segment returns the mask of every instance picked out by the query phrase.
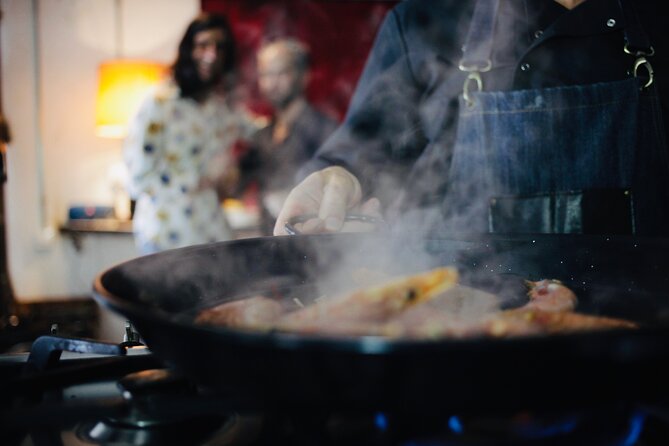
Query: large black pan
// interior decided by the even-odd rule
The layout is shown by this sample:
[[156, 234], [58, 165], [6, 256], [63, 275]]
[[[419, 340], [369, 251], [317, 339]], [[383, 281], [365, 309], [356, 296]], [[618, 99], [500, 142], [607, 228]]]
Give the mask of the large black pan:
[[[281, 408], [307, 408], [316, 407], [401, 410], [459, 410], [552, 408], [611, 403], [615, 401], [648, 401], [669, 395], [667, 380], [669, 369], [669, 240], [616, 237], [562, 236], [460, 238], [445, 240], [394, 238], [383, 235], [339, 234], [258, 238], [191, 247], [133, 259], [102, 272], [94, 283], [95, 299], [131, 320], [151, 350], [169, 365], [191, 377], [205, 388], [225, 393], [242, 405]], [[523, 298], [523, 279], [558, 278], [577, 291], [580, 301], [579, 311], [631, 319], [642, 323], [641, 330], [619, 330], [531, 338], [419, 341], [390, 340], [370, 337], [338, 338], [255, 332], [195, 325], [191, 317], [199, 310], [224, 301], [258, 293], [290, 299], [297, 297], [306, 302], [324, 292], [336, 292], [351, 285], [351, 274], [362, 267], [390, 274], [404, 274], [438, 265], [456, 265], [461, 272], [463, 283], [500, 293], [506, 299]]]

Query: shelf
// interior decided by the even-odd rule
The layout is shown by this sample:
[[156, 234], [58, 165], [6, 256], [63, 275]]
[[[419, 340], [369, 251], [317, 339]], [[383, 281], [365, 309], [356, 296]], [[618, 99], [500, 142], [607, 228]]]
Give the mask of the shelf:
[[132, 234], [132, 221], [128, 220], [106, 219], [83, 219], [79, 220], [69, 220], [59, 228], [61, 233], [74, 233], [78, 234], [83, 233], [126, 234]]
[[[82, 237], [88, 235], [132, 235], [132, 221], [127, 220], [107, 219], [83, 219], [79, 220], [69, 220], [58, 228], [60, 233], [70, 238], [76, 250], [80, 251], [82, 247]], [[245, 226], [236, 221], [237, 225], [232, 225], [234, 239], [248, 238], [262, 236], [261, 231], [259, 226], [245, 222]]]
[[76, 250], [80, 251], [82, 247], [82, 236], [87, 235], [132, 235], [132, 221], [128, 220], [106, 219], [82, 219], [78, 220], [69, 220], [58, 228], [60, 233], [70, 238]]

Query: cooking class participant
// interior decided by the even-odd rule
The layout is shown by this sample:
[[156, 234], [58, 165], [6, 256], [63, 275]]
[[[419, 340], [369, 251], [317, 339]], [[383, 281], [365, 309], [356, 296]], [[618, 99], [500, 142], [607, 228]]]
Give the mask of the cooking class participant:
[[226, 189], [231, 188], [238, 176], [231, 152], [234, 143], [241, 137], [248, 137], [255, 129], [243, 111], [233, 101], [235, 66], [235, 44], [231, 29], [225, 17], [213, 14], [202, 14], [195, 18], [188, 26], [180, 42], [176, 59], [171, 68], [171, 76], [145, 99], [129, 128], [129, 133], [124, 143], [124, 159], [129, 171], [129, 194], [137, 201], [133, 221], [133, 228], [136, 245], [141, 255], [189, 245], [230, 239], [232, 234], [220, 204]]
[[273, 113], [269, 125], [258, 131], [252, 139], [249, 149], [240, 161], [242, 187], [252, 184], [258, 184], [261, 206], [261, 221], [262, 230], [265, 235], [271, 235], [276, 218], [287, 195], [296, 183], [295, 176], [299, 168], [312, 157], [323, 142], [336, 129], [337, 121], [319, 110], [309, 102], [306, 94], [310, 73], [310, 56], [308, 48], [303, 42], [291, 37], [285, 37], [263, 43], [257, 54], [258, 86], [260, 93], [272, 105]]
[[667, 121], [669, 101], [669, 36], [656, 10], [656, 3], [648, 0], [534, 0], [424, 1], [408, 0], [394, 7], [382, 24], [343, 123], [317, 153], [300, 184], [292, 190], [276, 222], [274, 234], [286, 234], [285, 224], [300, 215], [317, 214], [298, 228], [303, 232], [346, 231], [345, 213], [379, 213], [380, 203], [386, 218], [401, 228], [403, 223], [428, 225], [431, 230], [481, 232], [516, 224], [530, 232], [580, 232], [584, 214], [602, 216], [602, 233], [607, 225], [645, 235], [667, 233], [669, 163], [667, 159]]

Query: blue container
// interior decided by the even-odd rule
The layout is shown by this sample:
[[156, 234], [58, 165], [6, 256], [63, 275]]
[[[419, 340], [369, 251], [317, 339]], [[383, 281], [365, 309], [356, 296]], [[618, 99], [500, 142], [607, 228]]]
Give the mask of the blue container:
[[68, 215], [70, 220], [89, 219], [107, 219], [114, 218], [114, 211], [112, 206], [96, 206], [93, 205], [89, 206], [70, 206]]

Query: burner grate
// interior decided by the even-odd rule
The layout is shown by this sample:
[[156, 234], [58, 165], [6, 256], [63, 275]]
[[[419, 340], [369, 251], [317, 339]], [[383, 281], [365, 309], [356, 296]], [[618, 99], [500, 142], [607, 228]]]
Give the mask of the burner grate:
[[[669, 438], [669, 412], [662, 403], [653, 408], [630, 403], [541, 413], [536, 412], [451, 414], [445, 413], [351, 412], [324, 407], [303, 408], [299, 411], [251, 408], [244, 401], [201, 388], [185, 377], [168, 368], [143, 346], [111, 345], [87, 340], [47, 337], [35, 343], [35, 350], [29, 355], [0, 356], [1, 398], [8, 400], [0, 406], [0, 433], [8, 444], [29, 445], [56, 444], [64, 446], [89, 444], [182, 445], [244, 444], [250, 446], [274, 444], [314, 445], [455, 446], [506, 445], [521, 446], [583, 445], [594, 446], [660, 446]], [[59, 443], [45, 441], [45, 437], [60, 437]]]

